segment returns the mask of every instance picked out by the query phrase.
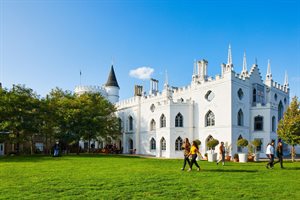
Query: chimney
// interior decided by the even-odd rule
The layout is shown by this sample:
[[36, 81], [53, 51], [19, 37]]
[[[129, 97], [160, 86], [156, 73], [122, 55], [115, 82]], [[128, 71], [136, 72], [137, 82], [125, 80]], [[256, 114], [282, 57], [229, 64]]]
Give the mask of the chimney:
[[158, 91], [158, 80], [151, 78], [150, 81], [150, 89], [149, 94], [152, 95], [156, 95], [156, 94]]
[[137, 85], [135, 85], [134, 88], [134, 96], [142, 96], [143, 92], [143, 86]]

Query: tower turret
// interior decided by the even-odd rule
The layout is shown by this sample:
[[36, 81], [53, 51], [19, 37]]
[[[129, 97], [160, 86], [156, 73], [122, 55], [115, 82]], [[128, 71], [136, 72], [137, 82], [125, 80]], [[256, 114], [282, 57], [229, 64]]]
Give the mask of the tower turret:
[[112, 64], [111, 69], [108, 78], [108, 79], [105, 85], [105, 89], [107, 93], [108, 97], [108, 99], [111, 103], [115, 103], [119, 101], [119, 92], [120, 88], [117, 81], [115, 74], [113, 65]]

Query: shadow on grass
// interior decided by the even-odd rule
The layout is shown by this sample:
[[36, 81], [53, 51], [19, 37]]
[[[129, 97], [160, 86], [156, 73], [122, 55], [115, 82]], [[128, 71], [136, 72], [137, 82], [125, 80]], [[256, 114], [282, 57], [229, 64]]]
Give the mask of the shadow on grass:
[[137, 155], [133, 155], [113, 154], [87, 154], [83, 153], [78, 155], [77, 154], [73, 154], [63, 155], [58, 157], [54, 157], [49, 155], [23, 155], [5, 156], [1, 156], [0, 158], [0, 162], [41, 162], [53, 160], [54, 161], [66, 160], [70, 160], [73, 158], [79, 158], [77, 159], [84, 158], [110, 158], [115, 159], [113, 158], [120, 159], [124, 158], [129, 159], [127, 158], [136, 159], [142, 159], [144, 158]]
[[238, 169], [204, 169], [201, 171], [206, 172], [206, 171], [211, 172], [226, 172], [224, 173], [228, 172], [232, 173], [233, 172], [243, 172], [252, 173], [256, 173], [260, 171], [258, 170], [254, 170]]

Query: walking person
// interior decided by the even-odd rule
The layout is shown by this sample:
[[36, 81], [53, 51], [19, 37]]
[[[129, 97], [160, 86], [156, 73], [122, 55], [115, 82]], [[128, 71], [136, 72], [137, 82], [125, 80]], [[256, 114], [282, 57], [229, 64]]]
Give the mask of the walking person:
[[269, 159], [269, 161], [266, 166], [266, 168], [267, 168], [271, 167], [269, 168], [273, 169], [274, 161], [274, 140], [272, 140], [271, 143], [269, 143], [266, 150], [266, 154]]
[[190, 153], [189, 152], [188, 156], [192, 156], [192, 159], [190, 164], [190, 168], [187, 170], [189, 171], [193, 170], [192, 169], [193, 164], [195, 164], [197, 168], [197, 171], [200, 171], [200, 167], [197, 162], [196, 160], [197, 156], [197, 154], [200, 154], [198, 147], [198, 145], [195, 140], [194, 142], [193, 140], [192, 144], [192, 148], [191, 146]]
[[278, 161], [274, 162], [273, 166], [274, 165], [278, 163], [280, 163], [281, 169], [285, 168], [283, 166], [283, 146], [281, 141], [279, 142], [278, 143], [276, 150], [276, 154], [278, 158]]
[[189, 152], [190, 154], [191, 145], [188, 138], [185, 138], [184, 142], [182, 146], [182, 149], [184, 149], [184, 162], [183, 166], [181, 170], [183, 171], [185, 168], [187, 162], [190, 167]]
[[225, 164], [225, 151], [224, 142], [221, 142], [221, 144], [219, 148], [219, 160], [217, 162], [217, 166], [221, 160], [222, 162], [223, 167]]

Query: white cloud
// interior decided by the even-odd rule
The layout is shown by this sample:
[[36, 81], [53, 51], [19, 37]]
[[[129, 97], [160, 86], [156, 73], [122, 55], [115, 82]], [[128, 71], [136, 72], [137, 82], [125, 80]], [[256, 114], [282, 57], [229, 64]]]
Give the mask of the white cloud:
[[144, 80], [149, 79], [150, 79], [152, 74], [154, 73], [154, 69], [152, 68], [143, 66], [133, 70], [130, 70], [129, 75], [132, 77]]

